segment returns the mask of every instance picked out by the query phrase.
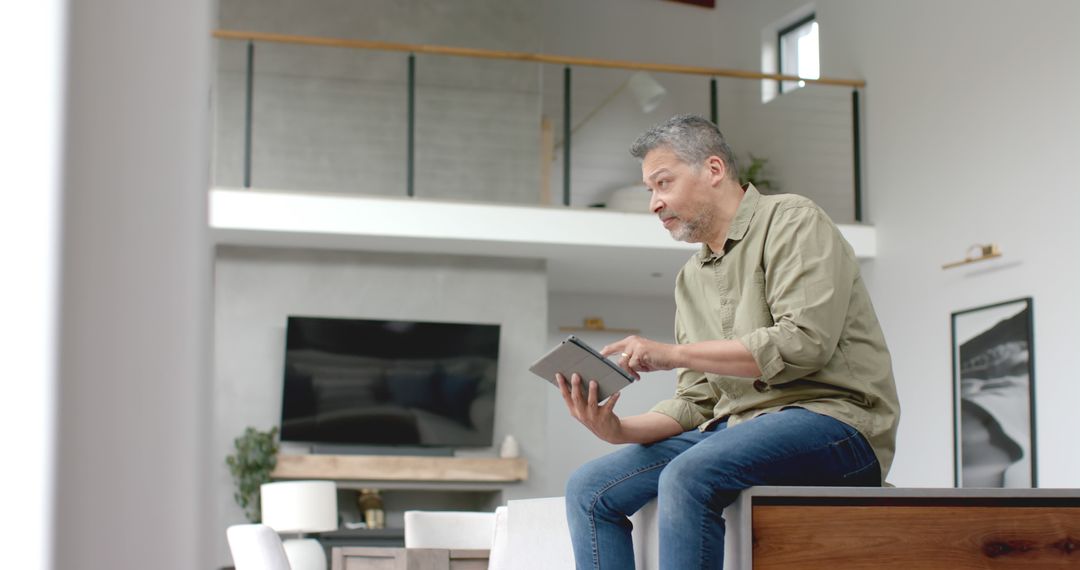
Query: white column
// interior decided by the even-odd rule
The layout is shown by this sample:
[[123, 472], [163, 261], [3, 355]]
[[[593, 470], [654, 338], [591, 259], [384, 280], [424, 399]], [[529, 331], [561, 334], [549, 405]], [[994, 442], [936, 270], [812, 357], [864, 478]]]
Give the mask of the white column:
[[17, 24], [0, 35], [0, 66], [9, 80], [0, 92], [0, 124], [4, 125], [0, 141], [0, 156], [4, 157], [4, 188], [0, 210], [0, 255], [4, 268], [0, 289], [0, 313], [4, 321], [0, 329], [0, 349], [3, 365], [0, 382], [0, 432], [4, 439], [4, 468], [0, 470], [0, 504], [7, 515], [0, 517], [0, 551], [4, 552], [4, 567], [38, 569], [51, 567], [52, 518], [55, 435], [57, 329], [56, 325], [59, 266], [57, 255], [60, 223], [61, 121], [63, 98], [65, 6], [63, 0], [41, 0], [10, 7], [6, 15]]
[[69, 3], [68, 99], [64, 133], [63, 219], [56, 524], [56, 568], [124, 569], [210, 569], [207, 481], [220, 464], [206, 455], [211, 409], [208, 386], [210, 252], [206, 226], [211, 0], [74, 0]]

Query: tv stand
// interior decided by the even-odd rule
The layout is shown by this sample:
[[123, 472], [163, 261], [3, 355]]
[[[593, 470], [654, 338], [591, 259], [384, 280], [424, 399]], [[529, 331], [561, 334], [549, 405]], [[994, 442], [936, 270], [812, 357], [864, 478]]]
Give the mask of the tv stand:
[[323, 455], [379, 455], [454, 457], [454, 449], [449, 447], [389, 446], [361, 446], [341, 444], [312, 444], [311, 449], [312, 454]]
[[508, 483], [526, 480], [528, 475], [527, 461], [523, 458], [489, 458], [377, 455], [301, 455], [279, 454], [276, 468], [270, 476], [275, 479], [327, 479], [353, 483], [361, 481], [380, 482], [430, 482]]
[[505, 502], [504, 492], [511, 486], [527, 479], [528, 467], [526, 458], [409, 456], [383, 455], [324, 455], [279, 453], [276, 467], [270, 476], [274, 479], [317, 479], [334, 481], [339, 491], [339, 508], [343, 512], [351, 508], [355, 519], [356, 498], [346, 499], [349, 491], [370, 488], [382, 490], [387, 528], [379, 531], [363, 530], [341, 530], [320, 536], [324, 546], [403, 546], [403, 512], [412, 509], [459, 510], [490, 511]]

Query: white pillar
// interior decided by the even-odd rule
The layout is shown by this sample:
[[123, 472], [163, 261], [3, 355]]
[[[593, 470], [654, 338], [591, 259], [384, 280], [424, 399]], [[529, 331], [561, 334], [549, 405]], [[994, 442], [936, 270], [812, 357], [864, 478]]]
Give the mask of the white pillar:
[[6, 8], [7, 20], [19, 23], [0, 34], [0, 66], [8, 79], [0, 93], [0, 156], [4, 157], [4, 188], [0, 210], [0, 255], [4, 268], [0, 288], [0, 352], [3, 364], [0, 381], [0, 432], [5, 440], [3, 468], [0, 472], [0, 504], [6, 514], [0, 518], [0, 549], [4, 554], [3, 566], [13, 568], [42, 569], [51, 567], [52, 521], [56, 402], [57, 308], [59, 279], [58, 244], [60, 232], [61, 116], [63, 101], [65, 6], [63, 0], [40, 0]]
[[212, 407], [209, 398], [210, 247], [206, 228], [211, 0], [70, 0], [64, 145], [62, 266], [55, 568], [136, 569], [210, 569], [208, 482], [218, 464], [207, 456]]

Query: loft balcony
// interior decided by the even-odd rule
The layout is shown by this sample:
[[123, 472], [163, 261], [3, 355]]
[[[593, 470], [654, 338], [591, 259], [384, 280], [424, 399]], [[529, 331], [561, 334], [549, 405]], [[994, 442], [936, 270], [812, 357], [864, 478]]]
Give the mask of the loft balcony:
[[[546, 261], [549, 288], [554, 291], [638, 294], [671, 294], [675, 273], [698, 246], [673, 241], [653, 215], [605, 210], [471, 203], [355, 195], [340, 195], [238, 189], [214, 189], [211, 193], [211, 224], [216, 243], [226, 245], [386, 251], [390, 252], [530, 258]], [[872, 227], [845, 223], [839, 227], [861, 260], [872, 258], [876, 252], [876, 238]]]

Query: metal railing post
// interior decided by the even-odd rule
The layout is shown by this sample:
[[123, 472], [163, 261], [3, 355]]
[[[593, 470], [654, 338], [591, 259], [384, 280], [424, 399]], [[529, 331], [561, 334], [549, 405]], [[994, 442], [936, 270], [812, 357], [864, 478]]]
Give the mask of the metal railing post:
[[408, 73], [407, 134], [407, 196], [411, 197], [415, 196], [414, 180], [415, 138], [415, 79], [416, 61], [415, 54], [410, 54], [408, 58]]
[[717, 84], [717, 80], [715, 77], [710, 79], [710, 119], [714, 124], [718, 124], [718, 105]]
[[861, 166], [859, 94], [857, 89], [852, 91], [853, 159], [854, 191], [854, 217], [856, 222], [863, 222], [862, 207]]
[[254, 45], [252, 41], [248, 41], [247, 47], [246, 87], [245, 100], [244, 146], [243, 165], [243, 185], [246, 189], [251, 187], [252, 162], [252, 139], [253, 117], [253, 76], [254, 54]]
[[564, 68], [564, 84], [563, 143], [563, 203], [566, 207], [570, 205], [570, 173], [571, 149], [571, 68], [568, 66]]

